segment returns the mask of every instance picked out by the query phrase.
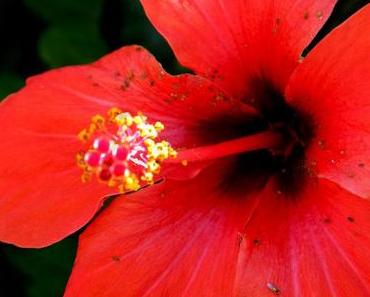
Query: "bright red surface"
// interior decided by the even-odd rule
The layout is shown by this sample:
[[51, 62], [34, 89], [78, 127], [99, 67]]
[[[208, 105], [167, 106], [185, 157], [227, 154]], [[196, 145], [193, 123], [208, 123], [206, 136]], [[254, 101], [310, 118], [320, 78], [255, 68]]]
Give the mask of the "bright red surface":
[[154, 25], [164, 36], [169, 42], [180, 62], [196, 72], [213, 80], [235, 97], [247, 100], [254, 100], [253, 86], [254, 80], [260, 77], [270, 79], [278, 90], [284, 91], [287, 80], [299, 62], [301, 54], [328, 18], [336, 1], [332, 0], [257, 0], [201, 0], [141, 0], [148, 16]]
[[[22, 246], [44, 246], [63, 238], [88, 222], [101, 205], [104, 195], [112, 194], [98, 184], [81, 184], [74, 158], [79, 146], [75, 137], [92, 116], [114, 106], [133, 112], [142, 111], [153, 121], [160, 120], [167, 127], [162, 136], [176, 148], [190, 152], [209, 146], [216, 150], [208, 155], [220, 155], [218, 142], [231, 139], [223, 132], [228, 116], [239, 122], [254, 115], [254, 110], [240, 101], [253, 99], [253, 80], [264, 78], [283, 94], [286, 102], [310, 118], [314, 134], [305, 147], [305, 157], [298, 166], [304, 173], [301, 185], [289, 192], [282, 188], [277, 176], [245, 176], [241, 179], [227, 180], [239, 159], [232, 157], [203, 162], [206, 157], [186, 166], [173, 163], [163, 169], [164, 179], [159, 183], [136, 192], [118, 197], [94, 219], [81, 236], [76, 263], [65, 293], [65, 297], [148, 297], [178, 296], [195, 297], [257, 297], [278, 295], [291, 297], [332, 296], [370, 296], [370, 174], [369, 170], [370, 130], [370, 5], [364, 8], [329, 35], [299, 64], [299, 56], [329, 15], [335, 1], [248, 1], [142, 0], [149, 17], [170, 42], [181, 62], [206, 78], [188, 75], [174, 77], [165, 73], [150, 55], [141, 48], [133, 47], [124, 48], [89, 66], [64, 68], [31, 79], [25, 89], [7, 99], [1, 106], [0, 119], [2, 123], [0, 157], [5, 169], [0, 176], [0, 239]], [[221, 92], [222, 87], [230, 96]]]
[[[0, 136], [3, 140], [0, 145], [0, 154], [2, 169], [0, 176], [0, 237], [2, 241], [25, 247], [39, 247], [51, 244], [78, 230], [89, 221], [101, 206], [105, 196], [116, 191], [96, 182], [81, 183], [82, 170], [76, 166], [76, 154], [83, 148], [77, 137], [78, 133], [89, 124], [91, 117], [97, 114], [105, 115], [110, 107], [118, 107], [125, 111], [135, 113], [141, 111], [153, 121], [161, 120], [167, 128], [163, 133], [163, 138], [169, 140], [175, 147], [182, 147], [207, 144], [206, 132], [198, 128], [205, 119], [222, 116], [228, 113], [247, 114], [240, 111], [240, 104], [225, 100], [208, 109], [210, 105], [221, 92], [209, 82], [199, 77], [184, 75], [174, 77], [167, 75], [153, 57], [140, 47], [133, 46], [124, 48], [111, 54], [92, 65], [69, 67], [51, 71], [28, 80], [27, 87], [6, 99], [1, 105], [0, 120], [2, 124]], [[171, 96], [183, 96], [183, 101], [178, 100], [170, 104]]]

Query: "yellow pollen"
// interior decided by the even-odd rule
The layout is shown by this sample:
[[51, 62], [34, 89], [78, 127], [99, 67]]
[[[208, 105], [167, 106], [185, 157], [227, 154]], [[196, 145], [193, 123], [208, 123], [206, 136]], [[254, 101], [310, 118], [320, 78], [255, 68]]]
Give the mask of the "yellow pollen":
[[111, 108], [108, 112], [108, 117], [109, 121], [114, 122], [117, 116], [123, 112], [118, 108], [115, 107]]
[[154, 125], [154, 126], [158, 133], [159, 132], [160, 132], [164, 130], [164, 125], [160, 122], [156, 122]]
[[83, 129], [78, 135], [78, 137], [80, 141], [84, 141], [85, 142], [89, 140], [90, 136], [90, 135], [86, 129]]
[[101, 129], [104, 128], [105, 123], [105, 119], [104, 117], [100, 115], [97, 115], [92, 118], [92, 124], [94, 124], [97, 129]]
[[93, 116], [87, 129], [83, 129], [78, 135], [78, 139], [89, 147], [76, 155], [76, 160], [77, 164], [83, 171], [81, 178], [82, 182], [89, 182], [95, 176], [99, 182], [104, 183], [108, 186], [117, 188], [119, 192], [138, 191], [142, 186], [154, 184], [156, 175], [160, 173], [161, 168], [161, 164], [164, 160], [177, 157], [177, 153], [172, 147], [170, 143], [164, 140], [156, 141], [160, 133], [164, 130], [164, 126], [161, 122], [149, 123], [147, 117], [140, 113], [134, 116], [127, 112], [123, 112], [117, 108], [112, 108], [108, 112], [106, 117], [99, 115]]

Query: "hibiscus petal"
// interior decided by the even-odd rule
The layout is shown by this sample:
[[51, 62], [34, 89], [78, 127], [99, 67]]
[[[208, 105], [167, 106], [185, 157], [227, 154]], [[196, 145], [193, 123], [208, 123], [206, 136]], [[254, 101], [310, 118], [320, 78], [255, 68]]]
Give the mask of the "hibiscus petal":
[[247, 216], [243, 207], [245, 203], [253, 204], [254, 200], [242, 200], [234, 194], [227, 194], [219, 183], [226, 169], [222, 167], [205, 172], [190, 182], [165, 182], [134, 194], [118, 198], [90, 225], [80, 238], [79, 249], [73, 272], [64, 297], [100, 296], [111, 297], [118, 296], [133, 297], [139, 296], [143, 297], [168, 296], [224, 297], [231, 296], [239, 246], [239, 233]]
[[314, 137], [307, 151], [308, 164], [312, 164], [313, 169], [321, 177], [327, 178], [348, 190], [363, 197], [370, 198], [370, 192], [370, 87], [369, 83], [370, 79], [370, 6], [368, 5], [361, 10], [334, 31], [317, 46], [297, 70], [290, 81], [287, 93], [288, 101], [298, 109], [312, 117]]
[[279, 1], [267, 0], [260, 1], [252, 0], [160, 0], [141, 0], [148, 16], [156, 27], [168, 40], [180, 61], [184, 65], [222, 85], [232, 95], [238, 98], [251, 99], [254, 80], [267, 79], [278, 90], [283, 91], [290, 75], [299, 62], [301, 54], [329, 16], [336, 1], [332, 0], [311, 1], [303, 0], [283, 0]]
[[82, 170], [76, 166], [76, 155], [81, 149], [81, 145], [76, 135], [89, 124], [91, 117], [97, 114], [105, 114], [112, 107], [118, 107], [125, 111], [135, 113], [139, 111], [144, 112], [152, 121], [161, 120], [167, 128], [163, 135], [172, 145], [184, 147], [203, 144], [210, 140], [206, 136], [209, 131], [199, 128], [207, 120], [229, 114], [237, 107], [208, 82], [190, 75], [174, 76], [167, 75], [151, 55], [140, 47], [133, 46], [124, 48], [109, 55], [92, 65], [69, 67], [48, 72], [30, 79], [24, 89], [6, 99], [0, 106], [1, 137], [0, 157], [2, 168], [0, 175], [0, 237], [2, 241], [25, 247], [41, 247], [55, 242], [77, 230], [87, 222], [101, 206], [104, 196], [112, 193], [112, 189], [93, 181], [84, 185], [81, 181]]
[[278, 295], [290, 297], [329, 296], [370, 296], [370, 264], [368, 260], [370, 256], [370, 224], [369, 220], [370, 206], [369, 201], [357, 197], [341, 188], [328, 180], [323, 179], [318, 181], [310, 181], [302, 191], [295, 197], [274, 191], [276, 187], [269, 185], [261, 195], [259, 205], [247, 225], [239, 256], [237, 279], [235, 289], [235, 296], [269, 296]]

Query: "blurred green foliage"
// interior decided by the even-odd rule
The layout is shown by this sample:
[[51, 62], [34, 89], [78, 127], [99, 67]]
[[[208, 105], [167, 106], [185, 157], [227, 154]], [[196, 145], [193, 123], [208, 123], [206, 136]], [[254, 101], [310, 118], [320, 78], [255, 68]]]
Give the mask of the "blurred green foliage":
[[93, 26], [86, 22], [69, 22], [67, 23], [51, 25], [42, 35], [39, 42], [39, 54], [43, 61], [49, 66], [53, 68], [71, 64], [81, 64], [90, 62], [101, 56], [107, 52], [107, 48], [100, 34], [97, 26]]
[[102, 12], [103, 5], [103, 0], [57, 0], [59, 1], [51, 0], [24, 0], [25, 5], [33, 12], [37, 15], [43, 18], [51, 23], [66, 23], [70, 20], [80, 20], [83, 22], [87, 21], [92, 23], [92, 25], [96, 25], [98, 22]]
[[[0, 36], [2, 44], [0, 48], [0, 99], [22, 87], [26, 77], [36, 74], [51, 68], [74, 64], [88, 63], [95, 60], [104, 54], [123, 45], [132, 44], [139, 44], [149, 49], [171, 74], [185, 71], [177, 62], [170, 48], [164, 40], [155, 30], [146, 18], [138, 0], [0, 0]], [[71, 269], [77, 244], [77, 233], [69, 238], [53, 246], [41, 250], [21, 249], [4, 244], [0, 246], [0, 297], [61, 297]], [[340, 0], [332, 16], [307, 51], [332, 29], [354, 12], [369, 1], [365, 0]]]
[[[71, 265], [75, 255], [75, 251], [77, 246], [75, 238], [69, 238], [46, 249], [33, 249], [29, 250], [25, 249], [17, 249], [10, 246], [6, 246], [2, 249], [8, 259], [10, 265], [22, 274], [23, 282], [22, 294], [26, 297], [58, 296], [62, 296], [67, 279], [71, 271]], [[11, 292], [7, 293], [11, 295], [4, 295], [7, 296], [13, 296]]]
[[0, 98], [4, 98], [6, 96], [10, 93], [20, 88], [23, 84], [23, 80], [20, 76], [15, 73], [9, 72], [0, 72]]

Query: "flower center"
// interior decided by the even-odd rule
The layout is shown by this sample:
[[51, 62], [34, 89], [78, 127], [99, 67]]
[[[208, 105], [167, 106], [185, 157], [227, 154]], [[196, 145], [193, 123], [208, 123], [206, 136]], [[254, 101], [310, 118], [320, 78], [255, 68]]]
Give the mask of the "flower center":
[[176, 157], [177, 153], [166, 140], [156, 141], [160, 133], [165, 127], [160, 121], [153, 124], [147, 123], [147, 117], [139, 113], [134, 116], [127, 112], [123, 112], [117, 108], [113, 108], [108, 111], [108, 117], [97, 115], [93, 117], [88, 128], [84, 129], [79, 133], [78, 137], [87, 148], [77, 154], [77, 165], [83, 169], [82, 180], [84, 182], [90, 181], [94, 175], [99, 181], [108, 185], [108, 186], [118, 188], [119, 192], [135, 191], [146, 185], [154, 184], [155, 180], [155, 176], [160, 172], [162, 162], [167, 159]]

